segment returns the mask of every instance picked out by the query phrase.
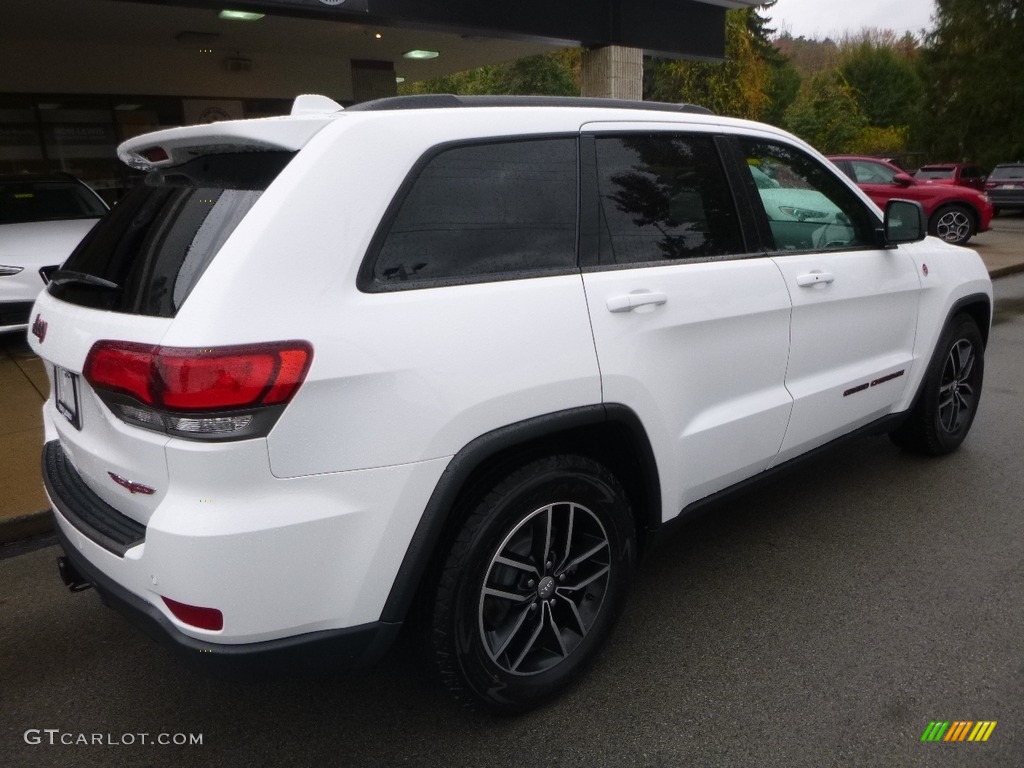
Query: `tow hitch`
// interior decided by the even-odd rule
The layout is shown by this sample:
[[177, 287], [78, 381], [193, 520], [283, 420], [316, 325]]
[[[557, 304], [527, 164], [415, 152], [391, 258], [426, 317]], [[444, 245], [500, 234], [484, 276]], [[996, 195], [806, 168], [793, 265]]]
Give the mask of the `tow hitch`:
[[57, 558], [58, 572], [63, 583], [68, 587], [71, 592], [76, 592], [88, 589], [92, 586], [79, 572], [68, 558], [62, 555]]

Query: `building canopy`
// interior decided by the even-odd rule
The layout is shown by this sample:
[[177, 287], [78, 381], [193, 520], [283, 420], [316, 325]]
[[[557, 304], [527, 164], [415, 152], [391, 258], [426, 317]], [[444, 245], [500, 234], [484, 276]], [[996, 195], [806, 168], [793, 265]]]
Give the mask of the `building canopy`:
[[[755, 6], [760, 0], [516, 0], [512, 2], [481, 2], [477, 0], [244, 0], [231, 5], [244, 10], [292, 14], [307, 17], [384, 26], [419, 27], [466, 35], [488, 36], [589, 47], [616, 45], [643, 49], [649, 55], [709, 59], [723, 59], [725, 51], [725, 9]], [[224, 3], [205, 0], [161, 1], [163, 5], [221, 8]]]

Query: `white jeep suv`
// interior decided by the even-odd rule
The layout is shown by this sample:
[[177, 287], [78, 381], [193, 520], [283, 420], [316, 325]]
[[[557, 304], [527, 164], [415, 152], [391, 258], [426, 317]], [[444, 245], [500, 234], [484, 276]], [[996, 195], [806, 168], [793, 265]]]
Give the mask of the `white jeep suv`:
[[296, 658], [365, 664], [383, 652], [413, 614], [443, 680], [461, 697], [501, 711], [525, 710], [560, 690], [594, 657], [623, 605], [635, 560], [665, 526], [837, 439], [865, 430], [888, 432], [904, 447], [938, 455], [962, 442], [978, 408], [992, 304], [988, 273], [975, 253], [928, 238], [920, 205], [895, 200], [884, 215], [820, 154], [784, 131], [686, 106], [538, 98], [398, 97], [344, 109], [322, 97], [303, 96], [290, 116], [170, 129], [131, 139], [118, 150], [123, 162], [148, 172], [143, 182], [96, 226], [34, 304], [31, 341], [53, 379], [45, 406], [44, 477], [65, 556], [60, 563], [67, 584], [87, 584], [199, 661], [235, 663]]

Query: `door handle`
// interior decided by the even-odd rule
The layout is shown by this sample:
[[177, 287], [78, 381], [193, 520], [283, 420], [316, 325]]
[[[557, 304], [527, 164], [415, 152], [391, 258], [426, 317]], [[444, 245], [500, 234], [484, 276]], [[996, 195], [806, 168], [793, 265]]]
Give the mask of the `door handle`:
[[618, 313], [631, 311], [640, 307], [651, 307], [663, 305], [667, 302], [667, 297], [664, 293], [648, 291], [637, 291], [629, 294], [609, 297], [606, 302], [607, 309], [613, 313]]
[[796, 280], [798, 286], [803, 287], [812, 287], [819, 284], [829, 284], [833, 282], [835, 278], [834, 274], [828, 272], [814, 271], [810, 273], [798, 276]]

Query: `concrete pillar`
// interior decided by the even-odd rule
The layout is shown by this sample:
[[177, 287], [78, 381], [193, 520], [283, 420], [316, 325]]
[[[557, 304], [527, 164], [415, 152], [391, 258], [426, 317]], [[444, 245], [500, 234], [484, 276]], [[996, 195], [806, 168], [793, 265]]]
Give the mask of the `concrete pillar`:
[[397, 87], [393, 62], [387, 61], [364, 60], [351, 60], [353, 101], [357, 103], [397, 95]]
[[582, 57], [581, 80], [581, 96], [602, 97], [635, 100], [642, 100], [643, 84], [643, 50], [618, 46], [607, 46], [598, 48], [585, 49]]

